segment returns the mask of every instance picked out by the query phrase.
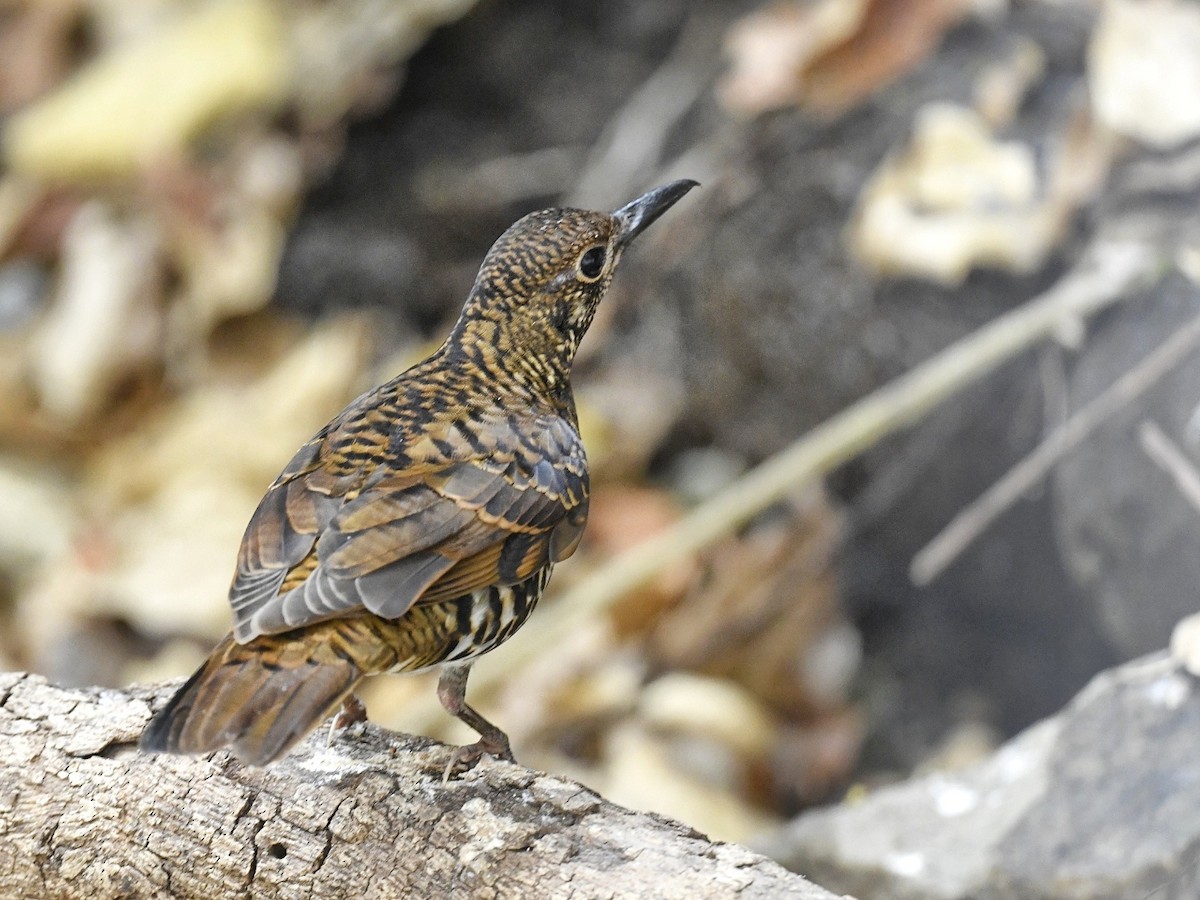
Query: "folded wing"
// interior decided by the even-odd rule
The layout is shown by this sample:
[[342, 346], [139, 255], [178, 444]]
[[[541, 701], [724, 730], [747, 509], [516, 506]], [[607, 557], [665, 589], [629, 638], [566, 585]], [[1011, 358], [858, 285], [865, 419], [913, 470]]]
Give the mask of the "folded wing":
[[485, 444], [499, 449], [487, 456], [478, 453], [479, 441], [454, 441], [455, 428], [447, 429], [440, 456], [399, 467], [375, 458], [354, 469], [329, 465], [330, 439], [320, 435], [304, 447], [267, 493], [246, 530], [230, 595], [237, 640], [244, 642], [262, 634], [277, 633], [335, 617], [367, 611], [388, 618], [400, 617], [415, 603], [448, 599], [494, 584], [514, 584], [574, 552], [586, 523], [588, 495], [586, 460], [576, 429], [564, 419], [553, 415], [521, 424], [505, 420], [491, 428], [521, 429], [519, 435], [490, 433]]

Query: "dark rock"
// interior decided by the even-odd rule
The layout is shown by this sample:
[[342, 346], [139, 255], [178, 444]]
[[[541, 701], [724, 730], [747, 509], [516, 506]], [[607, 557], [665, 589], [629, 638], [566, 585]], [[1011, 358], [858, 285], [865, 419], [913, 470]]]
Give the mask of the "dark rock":
[[806, 813], [759, 848], [831, 889], [851, 892], [860, 898], [941, 900], [947, 898], [1046, 900], [1195, 897], [1200, 891], [1200, 756], [1196, 752], [1196, 736], [1200, 731], [1200, 683], [1163, 652], [1100, 674], [1063, 712], [1028, 729], [981, 763], [957, 774], [933, 774], [875, 792], [864, 800]]

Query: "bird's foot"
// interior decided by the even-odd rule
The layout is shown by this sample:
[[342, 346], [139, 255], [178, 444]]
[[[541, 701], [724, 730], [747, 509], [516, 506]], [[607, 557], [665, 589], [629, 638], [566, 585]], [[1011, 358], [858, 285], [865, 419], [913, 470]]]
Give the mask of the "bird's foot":
[[470, 771], [485, 754], [504, 761], [515, 762], [507, 737], [501, 732], [496, 736], [483, 737], [474, 743], [454, 748], [443, 774], [442, 783], [447, 783], [455, 776]]
[[327, 740], [329, 746], [346, 735], [360, 736], [365, 730], [365, 725], [368, 720], [366, 707], [354, 694], [350, 694], [342, 702], [341, 710], [331, 719]]
[[515, 762], [507, 735], [465, 702], [465, 690], [471, 663], [445, 664], [439, 678], [437, 693], [439, 700], [445, 709], [480, 734], [480, 739], [472, 744], [455, 748], [443, 775], [443, 783], [447, 783], [455, 774], [456, 770], [469, 771], [486, 754], [511, 762]]

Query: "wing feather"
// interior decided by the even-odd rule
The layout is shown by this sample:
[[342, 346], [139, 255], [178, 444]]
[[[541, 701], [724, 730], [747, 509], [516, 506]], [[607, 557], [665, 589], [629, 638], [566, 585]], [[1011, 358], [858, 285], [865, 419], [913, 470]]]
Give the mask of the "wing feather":
[[[414, 603], [443, 601], [495, 584], [514, 584], [574, 552], [586, 521], [588, 485], [585, 455], [575, 427], [560, 416], [540, 416], [524, 421], [510, 416], [491, 420], [484, 435], [465, 441], [462, 423], [451, 423], [441, 441], [424, 434], [413, 446], [422, 448], [420, 462], [399, 470], [378, 459], [365, 461], [355, 472], [327, 464], [337, 456], [338, 430], [321, 434], [301, 450], [268, 491], [247, 528], [230, 597], [235, 614], [235, 635], [242, 641], [340, 616], [370, 612], [390, 619], [402, 616]], [[487, 457], [478, 452], [479, 441], [498, 449]], [[442, 458], [428, 458], [431, 447], [440, 448]], [[521, 435], [506, 433], [521, 426]]]

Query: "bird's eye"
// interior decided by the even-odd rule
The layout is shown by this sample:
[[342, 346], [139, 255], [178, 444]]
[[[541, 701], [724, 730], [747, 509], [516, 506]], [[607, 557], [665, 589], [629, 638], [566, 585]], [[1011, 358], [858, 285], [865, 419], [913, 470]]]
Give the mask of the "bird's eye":
[[606, 259], [606, 247], [597, 245], [590, 248], [580, 257], [578, 264], [578, 271], [582, 279], [589, 282], [597, 280], [603, 272]]

